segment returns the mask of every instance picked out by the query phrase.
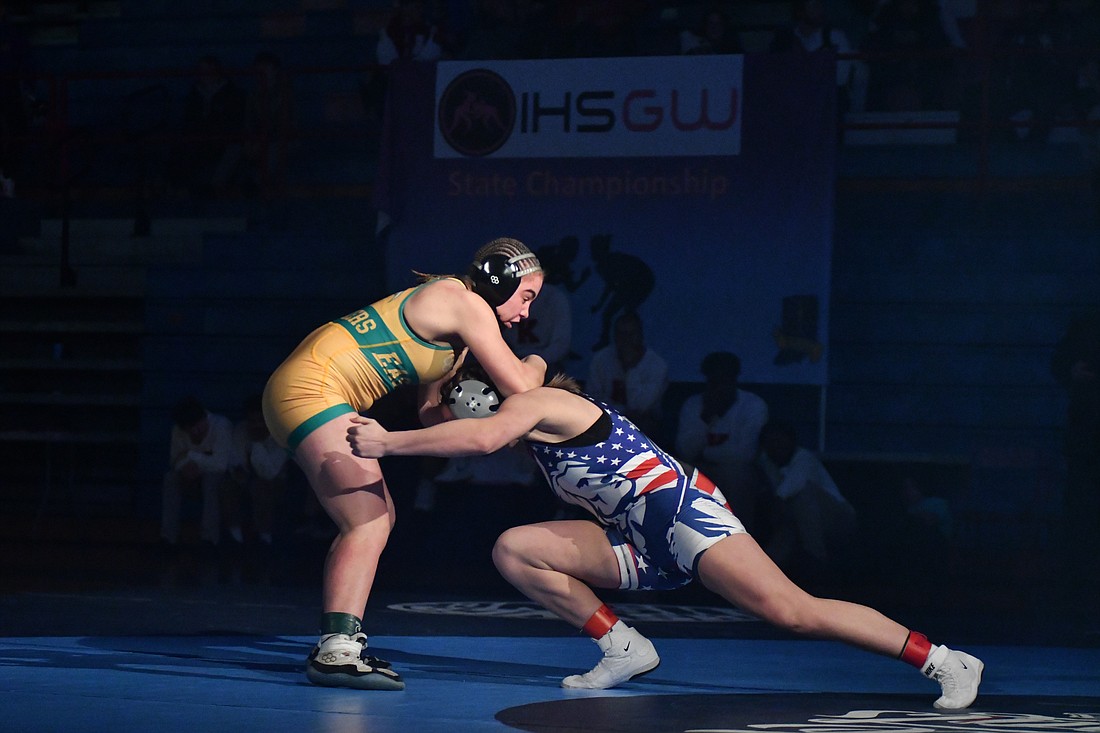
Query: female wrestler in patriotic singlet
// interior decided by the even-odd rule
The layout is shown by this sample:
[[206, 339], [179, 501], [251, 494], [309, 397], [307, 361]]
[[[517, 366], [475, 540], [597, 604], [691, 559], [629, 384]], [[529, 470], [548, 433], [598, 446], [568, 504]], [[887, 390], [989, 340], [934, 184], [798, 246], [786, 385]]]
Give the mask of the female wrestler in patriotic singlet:
[[500, 400], [490, 378], [466, 364], [448, 387], [449, 411], [457, 418], [421, 430], [388, 432], [372, 419], [356, 418], [346, 437], [356, 455], [375, 457], [390, 455], [459, 455], [489, 453], [523, 439], [555, 493], [564, 500], [584, 508], [596, 519], [551, 521], [511, 528], [499, 536], [492, 554], [500, 573], [522, 592], [593, 638], [604, 654], [592, 671], [563, 678], [563, 687], [597, 689], [612, 687], [655, 668], [660, 659], [651, 641], [618, 619], [591, 588], [668, 589], [696, 579], [737, 607], [794, 633], [840, 641], [909, 663], [940, 684], [942, 692], [934, 706], [947, 709], [965, 708], [975, 700], [984, 664], [972, 655], [931, 644], [927, 638], [864, 605], [812, 596], [787, 578], [742, 526], [712, 482], [660, 449], [620, 413], [583, 395], [572, 380], [558, 375], [548, 385]]
[[428, 426], [442, 419], [438, 385], [470, 351], [493, 377], [505, 395], [540, 386], [545, 366], [537, 356], [521, 362], [510, 350], [500, 333], [501, 324], [508, 329], [525, 318], [544, 278], [537, 258], [519, 241], [501, 237], [479, 248], [467, 273], [461, 277], [426, 277], [424, 282], [322, 326], [309, 334], [269, 378], [263, 401], [265, 419], [273, 436], [290, 450], [338, 531], [326, 558], [323, 577], [321, 638], [307, 659], [306, 675], [314, 684], [372, 689], [403, 689], [404, 683], [388, 663], [365, 655], [366, 638], [360, 628], [380, 556], [395, 520], [394, 505], [377, 460], [352, 456], [345, 434], [357, 413], [368, 411], [377, 399], [405, 385], [418, 386], [420, 420]]

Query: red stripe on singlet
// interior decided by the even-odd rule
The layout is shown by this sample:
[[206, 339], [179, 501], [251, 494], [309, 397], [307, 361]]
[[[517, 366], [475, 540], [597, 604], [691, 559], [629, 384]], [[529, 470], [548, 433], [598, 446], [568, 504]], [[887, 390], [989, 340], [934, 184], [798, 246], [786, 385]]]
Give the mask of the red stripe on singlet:
[[[716, 484], [698, 469], [694, 469], [691, 485], [708, 494], [713, 496], [717, 488]], [[727, 500], [723, 505], [724, 507], [732, 512], [732, 508]]]
[[716, 484], [701, 472], [696, 469], [693, 478], [692, 485], [705, 493], [713, 495], [716, 488]]
[[627, 473], [627, 478], [633, 480], [640, 478], [646, 474], [655, 467], [660, 465], [660, 460], [656, 457], [651, 457], [635, 467]]
[[677, 471], [669, 469], [651, 482], [638, 493], [644, 494], [654, 490], [666, 487], [674, 484], [678, 477]]

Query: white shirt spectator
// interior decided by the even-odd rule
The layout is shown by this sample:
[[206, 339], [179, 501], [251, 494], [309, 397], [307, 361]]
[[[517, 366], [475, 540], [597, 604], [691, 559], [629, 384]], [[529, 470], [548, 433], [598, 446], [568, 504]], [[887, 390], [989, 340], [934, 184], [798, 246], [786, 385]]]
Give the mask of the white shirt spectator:
[[272, 436], [268, 435], [264, 440], [255, 440], [249, 436], [248, 426], [244, 421], [236, 425], [233, 430], [233, 448], [229, 464], [231, 468], [244, 470], [265, 481], [270, 481], [278, 477], [288, 462], [289, 456], [286, 450], [278, 445]]
[[666, 361], [651, 349], [647, 349], [638, 364], [624, 373], [615, 348], [614, 344], [595, 353], [591, 360], [588, 379], [585, 385], [585, 393], [605, 402], [628, 415], [634, 414], [647, 415], [658, 408], [668, 384], [668, 367]]
[[692, 395], [685, 400], [681, 409], [677, 437], [677, 455], [688, 461], [703, 461], [722, 464], [747, 463], [754, 460], [757, 452], [760, 430], [768, 420], [768, 408], [766, 402], [756, 394], [738, 388], [737, 398], [727, 412], [706, 422], [702, 418], [703, 394]]
[[194, 463], [203, 474], [223, 474], [228, 470], [232, 446], [232, 425], [229, 419], [223, 416], [207, 412], [208, 429], [204, 437], [198, 444], [192, 443], [188, 434], [177, 426], [173, 426], [171, 433], [170, 452], [170, 465], [177, 470], [190, 461]]
[[802, 447], [797, 447], [787, 466], [777, 466], [765, 456], [762, 456], [760, 462], [773, 488], [775, 496], [780, 499], [789, 499], [809, 487], [818, 487], [833, 500], [844, 504], [848, 503], [838, 489], [834, 481], [816, 454]]

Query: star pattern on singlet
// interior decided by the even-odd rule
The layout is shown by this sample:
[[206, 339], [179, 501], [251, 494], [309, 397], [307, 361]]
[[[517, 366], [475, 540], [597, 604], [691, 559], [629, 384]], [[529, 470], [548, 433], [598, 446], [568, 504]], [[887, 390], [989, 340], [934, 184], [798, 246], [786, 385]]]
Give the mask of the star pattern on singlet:
[[599, 518], [606, 519], [617, 516], [647, 493], [676, 485], [678, 466], [673, 459], [658, 448], [628, 419], [603, 405], [597, 404], [611, 417], [612, 425], [608, 438], [592, 445], [564, 447], [546, 443], [530, 445], [531, 451], [553, 489], [564, 501], [585, 507]]

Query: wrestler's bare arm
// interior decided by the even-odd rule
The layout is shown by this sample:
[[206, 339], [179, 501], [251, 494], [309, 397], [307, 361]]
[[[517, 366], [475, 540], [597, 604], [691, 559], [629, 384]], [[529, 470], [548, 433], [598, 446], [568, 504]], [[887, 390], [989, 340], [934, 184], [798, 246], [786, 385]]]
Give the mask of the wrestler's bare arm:
[[489, 454], [525, 436], [538, 424], [540, 417], [536, 404], [525, 404], [533, 401], [522, 399], [527, 393], [506, 400], [495, 415], [487, 418], [451, 420], [421, 429], [404, 431], [387, 431], [373, 419], [359, 417], [353, 419], [355, 424], [348, 429], [348, 440], [355, 456], [377, 458], [393, 455], [418, 455], [448, 457], [452, 456]]
[[520, 393], [542, 385], [545, 372], [545, 365], [540, 369], [538, 363], [521, 361], [512, 351], [501, 335], [499, 321], [493, 309], [480, 297], [453, 280], [441, 280], [432, 283], [421, 292], [411, 297], [406, 307], [406, 317], [414, 331], [423, 337], [436, 342], [458, 342], [467, 347], [493, 380], [504, 396]]

